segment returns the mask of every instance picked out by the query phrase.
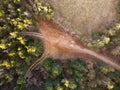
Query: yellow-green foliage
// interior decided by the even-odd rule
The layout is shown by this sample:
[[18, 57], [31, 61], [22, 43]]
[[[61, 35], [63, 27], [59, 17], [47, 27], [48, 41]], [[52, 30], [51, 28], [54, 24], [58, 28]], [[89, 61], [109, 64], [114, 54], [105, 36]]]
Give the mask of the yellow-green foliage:
[[[12, 82], [15, 78], [18, 80], [15, 82], [19, 85], [26, 84], [25, 79], [24, 77], [25, 73], [29, 67], [34, 61], [37, 57], [41, 56], [41, 55], [43, 51], [42, 43], [40, 42], [36, 45], [35, 46], [35, 42], [32, 38], [24, 36], [19, 34], [19, 32], [30, 30], [32, 29], [30, 28], [35, 28], [34, 17], [35, 16], [32, 16], [30, 11], [27, 9], [26, 8], [24, 4], [25, 4], [25, 0], [0, 0], [0, 69], [4, 71], [0, 72], [0, 85], [3, 85], [7, 83]], [[50, 8], [49, 6], [45, 6], [41, 5], [42, 9], [43, 7]], [[49, 11], [42, 10], [41, 13], [43, 12], [47, 12], [46, 13]], [[0, 89], [2, 89], [1, 87]], [[50, 16], [49, 17], [50, 19]], [[18, 77], [15, 77], [16, 76]]]
[[120, 23], [118, 20], [118, 24], [117, 22], [115, 26], [112, 26], [114, 27], [107, 30], [106, 31], [105, 33], [98, 33], [100, 32], [93, 34], [93, 41], [89, 43], [88, 44], [89, 47], [104, 48], [102, 47], [111, 48], [109, 49], [111, 52], [111, 54], [118, 56], [120, 56]]
[[[120, 72], [113, 69], [108, 66], [98, 63], [100, 64], [95, 64], [94, 67], [90, 68], [88, 67], [92, 65], [87, 65], [83, 62], [79, 60], [72, 61], [68, 60], [65, 65], [61, 65], [63, 64], [59, 61], [55, 61], [49, 58], [43, 63], [41, 67], [36, 70], [34, 70], [34, 80], [37, 80], [36, 83], [32, 82], [28, 82], [35, 84], [35, 85], [30, 85], [26, 89], [26, 80], [24, 77], [25, 74], [28, 69], [33, 62], [42, 55], [43, 51], [42, 41], [34, 40], [30, 37], [24, 36], [18, 33], [25, 31], [36, 31], [35, 20], [38, 18], [46, 17], [45, 18], [49, 19], [53, 16], [54, 12], [52, 7], [47, 4], [42, 5], [44, 4], [38, 2], [38, 0], [32, 0], [35, 2], [30, 6], [26, 6], [25, 3], [26, 0], [0, 0], [0, 90], [2, 90], [5, 88], [12, 90], [108, 90], [120, 90]], [[116, 55], [119, 55], [120, 49], [120, 24], [118, 23], [115, 28], [110, 29], [104, 34], [98, 33], [94, 35], [94, 41], [88, 46], [101, 47], [110, 47], [110, 46], [115, 44], [117, 46], [111, 52]], [[13, 85], [11, 87], [7, 86], [9, 85]]]

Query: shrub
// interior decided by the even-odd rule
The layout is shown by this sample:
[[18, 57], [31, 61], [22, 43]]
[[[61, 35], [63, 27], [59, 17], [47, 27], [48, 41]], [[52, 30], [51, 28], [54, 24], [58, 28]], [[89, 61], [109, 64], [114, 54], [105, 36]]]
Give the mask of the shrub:
[[[28, 87], [27, 88], [26, 80], [24, 76], [26, 72], [32, 63], [41, 56], [44, 50], [42, 42], [40, 40], [34, 39], [30, 37], [21, 35], [19, 33], [23, 31], [36, 31], [37, 29], [35, 25], [35, 22], [36, 18], [40, 17], [44, 17], [48, 19], [50, 19], [54, 14], [53, 8], [49, 5], [38, 2], [38, 0], [34, 0], [34, 1], [35, 2], [30, 4], [36, 8], [31, 7], [26, 0], [1, 0], [0, 3], [0, 90], [7, 88], [7, 90], [61, 90], [102, 90], [100, 89], [107, 90], [105, 89], [112, 90], [119, 90], [120, 88], [120, 71], [117, 71], [112, 68], [101, 63], [96, 64], [93, 66], [90, 64], [87, 65], [79, 59], [72, 61], [71, 60], [67, 60], [66, 64], [64, 65], [59, 61], [55, 61], [50, 58], [49, 58], [41, 65], [35, 70], [32, 72], [34, 72], [33, 76], [30, 80]], [[88, 46], [99, 48], [105, 47], [106, 48], [111, 49], [111, 53], [118, 56], [120, 55], [120, 51], [119, 47], [120, 43], [120, 23], [118, 22], [114, 30], [114, 28], [110, 29], [105, 33], [98, 33], [93, 35], [93, 42], [88, 44]], [[112, 46], [117, 46], [114, 48], [110, 47]]]

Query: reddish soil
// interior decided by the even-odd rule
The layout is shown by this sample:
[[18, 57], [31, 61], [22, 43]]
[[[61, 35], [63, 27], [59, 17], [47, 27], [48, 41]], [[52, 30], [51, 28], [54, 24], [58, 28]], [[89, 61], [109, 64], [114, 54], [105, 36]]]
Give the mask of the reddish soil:
[[[44, 60], [46, 56], [47, 57], [52, 57], [54, 59], [61, 59], [59, 60], [63, 61], [67, 59], [71, 59], [82, 58], [85, 60], [91, 60], [89, 59], [97, 60], [94, 58], [98, 58], [97, 59], [106, 63], [112, 66], [117, 69], [120, 69], [119, 63], [115, 62], [120, 60], [116, 60], [109, 58], [111, 57], [107, 57], [99, 53], [94, 52], [94, 51], [87, 48], [83, 45], [77, 37], [73, 35], [69, 32], [66, 31], [56, 23], [52, 20], [39, 19], [37, 22], [37, 23], [40, 33], [31, 32], [27, 32], [23, 34], [35, 36], [41, 38], [42, 38], [42, 39], [44, 43], [44, 52], [43, 56], [41, 60]], [[41, 61], [39, 60], [37, 61], [32, 65], [28, 71], [28, 72], [34, 69]]]

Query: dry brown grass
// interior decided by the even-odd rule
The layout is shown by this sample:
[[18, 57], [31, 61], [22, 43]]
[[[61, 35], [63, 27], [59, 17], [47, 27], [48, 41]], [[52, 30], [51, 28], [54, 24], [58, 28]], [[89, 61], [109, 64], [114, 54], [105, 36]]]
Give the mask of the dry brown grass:
[[88, 33], [90, 36], [92, 32], [101, 31], [105, 30], [107, 26], [108, 27], [112, 25], [110, 24], [114, 24], [114, 21], [115, 23], [117, 17], [116, 10], [117, 2], [120, 0], [44, 0], [49, 3], [54, 7], [55, 13], [55, 18], [54, 16], [55, 21], [57, 21], [60, 25], [69, 30], [72, 31], [76, 32], [78, 34], [84, 34], [88, 36]]

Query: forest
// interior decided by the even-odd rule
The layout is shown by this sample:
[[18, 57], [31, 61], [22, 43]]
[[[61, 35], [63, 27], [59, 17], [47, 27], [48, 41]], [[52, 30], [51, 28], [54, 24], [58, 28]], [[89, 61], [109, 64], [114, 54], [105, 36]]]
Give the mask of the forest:
[[[101, 30], [97, 30], [90, 32], [86, 31], [82, 31], [81, 35], [79, 31], [75, 30], [78, 34], [76, 35], [73, 34], [72, 29], [78, 29], [78, 24], [73, 23], [73, 28], [67, 26], [66, 22], [61, 22], [60, 21], [61, 25], [56, 21], [58, 17], [56, 13], [56, 8], [50, 4], [51, 1], [46, 2], [46, 0], [0, 0], [0, 90], [120, 90], [120, 3], [118, 2], [115, 9], [117, 13], [116, 20], [108, 26], [102, 31]], [[86, 29], [91, 27], [87, 27], [80, 26]], [[95, 23], [89, 22], [91, 26]], [[70, 31], [64, 30], [67, 29], [72, 28]], [[84, 25], [88, 25], [86, 21], [85, 21]], [[96, 26], [97, 29], [101, 26]], [[67, 28], [63, 25], [62, 24], [65, 24]], [[57, 10], [63, 10], [62, 8]], [[87, 15], [92, 15], [91, 13]], [[65, 18], [64, 20], [69, 20]]]

